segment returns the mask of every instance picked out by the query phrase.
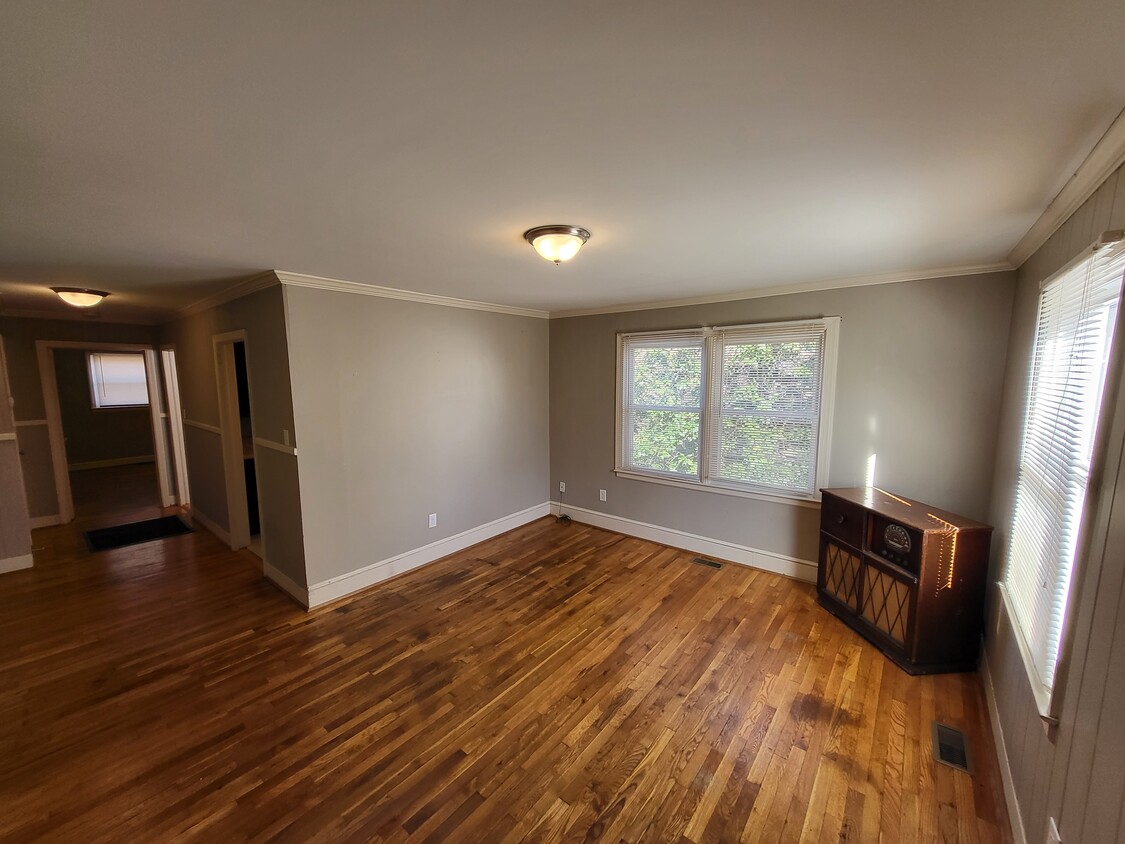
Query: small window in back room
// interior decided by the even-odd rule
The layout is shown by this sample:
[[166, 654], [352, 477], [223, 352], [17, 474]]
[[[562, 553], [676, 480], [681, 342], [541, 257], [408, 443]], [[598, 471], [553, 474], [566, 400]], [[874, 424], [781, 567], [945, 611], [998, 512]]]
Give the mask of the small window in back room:
[[104, 408], [145, 406], [149, 403], [143, 354], [119, 353], [90, 353], [87, 355], [93, 408]]

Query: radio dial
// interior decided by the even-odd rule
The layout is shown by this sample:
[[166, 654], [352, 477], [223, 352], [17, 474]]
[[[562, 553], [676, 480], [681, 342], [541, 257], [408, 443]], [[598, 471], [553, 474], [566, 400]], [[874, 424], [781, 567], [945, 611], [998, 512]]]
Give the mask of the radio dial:
[[885, 547], [895, 554], [904, 556], [910, 553], [912, 545], [910, 536], [907, 530], [902, 526], [895, 524], [888, 524], [884, 531], [884, 543]]

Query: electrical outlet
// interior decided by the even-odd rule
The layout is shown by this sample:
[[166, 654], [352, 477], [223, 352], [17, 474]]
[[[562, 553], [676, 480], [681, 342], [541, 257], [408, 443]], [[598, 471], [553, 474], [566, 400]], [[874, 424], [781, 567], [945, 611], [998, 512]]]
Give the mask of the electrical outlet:
[[565, 482], [560, 481], [559, 484], [559, 492], [564, 494], [566, 490], [566, 486]]
[[1061, 836], [1058, 830], [1055, 818], [1051, 817], [1049, 819], [1046, 837], [1046, 844], [1062, 844]]
[[433, 528], [437, 526], [437, 513], [433, 513], [429, 515], [428, 524], [429, 528]]
[[607, 498], [607, 491], [604, 489], [599, 489], [599, 500], [602, 502], [606, 502]]

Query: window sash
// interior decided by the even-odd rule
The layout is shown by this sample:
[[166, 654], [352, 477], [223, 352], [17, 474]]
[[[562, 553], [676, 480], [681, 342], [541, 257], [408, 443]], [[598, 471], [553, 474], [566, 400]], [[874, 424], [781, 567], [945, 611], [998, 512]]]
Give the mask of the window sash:
[[1043, 284], [1039, 304], [1009, 542], [1002, 586], [1006, 605], [1024, 657], [1041, 715], [1050, 718], [1053, 711], [1053, 695], [1088, 491], [1095, 438], [1116, 325], [1125, 266], [1125, 244], [1120, 242], [1087, 255]]
[[[659, 468], [653, 465], [657, 460], [640, 461], [636, 453], [636, 431], [644, 414], [663, 413], [695, 418], [694, 432], [696, 443], [702, 438], [704, 349], [702, 336], [696, 333], [677, 333], [658, 337], [639, 337], [626, 345], [622, 356], [623, 416], [623, 431], [631, 433], [624, 438], [624, 459], [626, 464], [637, 471], [652, 473], [667, 477], [700, 479], [701, 465], [697, 447], [694, 469], [681, 471]], [[698, 372], [694, 375], [697, 382], [694, 399], [659, 403], [638, 401], [636, 395], [638, 377], [637, 358], [645, 352], [661, 352], [689, 349], [698, 353]], [[666, 462], [681, 462], [684, 455], [673, 452], [663, 455]], [[670, 389], [677, 393], [679, 385], [673, 385]]]
[[87, 357], [92, 405], [95, 409], [148, 406], [149, 401], [147, 380], [143, 353], [108, 353], [88, 352]]
[[[808, 496], [816, 492], [823, 363], [825, 348], [826, 327], [813, 325], [799, 330], [789, 328], [765, 329], [732, 328], [715, 331], [711, 339], [711, 427], [709, 441], [708, 476], [714, 482]], [[765, 356], [783, 354], [785, 349], [802, 351], [807, 359], [797, 362], [809, 369], [807, 378], [788, 370], [779, 378], [771, 378], [769, 372], [757, 373], [753, 362], [742, 365], [744, 380], [737, 386], [733, 377], [739, 365], [731, 359], [739, 348], [771, 349]], [[791, 433], [805, 428], [804, 448], [794, 448], [790, 442], [788, 461], [771, 461], [765, 451], [769, 451], [771, 442], [748, 435], [727, 437], [728, 420], [760, 420], [759, 430], [773, 428], [775, 437], [784, 432], [786, 422]], [[798, 475], [783, 476], [795, 461], [805, 467]], [[740, 385], [748, 397], [736, 401], [732, 395]], [[752, 404], [765, 404], [782, 403], [780, 410]], [[775, 448], [786, 445], [783, 437], [773, 442]], [[742, 464], [743, 472], [732, 471], [732, 466]], [[807, 395], [801, 395], [803, 385]]]
[[[831, 419], [831, 389], [835, 375], [834, 360], [839, 317], [815, 320], [695, 330], [619, 335], [617, 471], [630, 476], [662, 478], [723, 491], [814, 500], [827, 466], [827, 436]], [[813, 371], [801, 377], [813, 388], [799, 401], [771, 407], [751, 402], [723, 402], [724, 350], [752, 344], [775, 348], [792, 343], [805, 345], [812, 353]], [[724, 426], [733, 420], [756, 420], [783, 429], [787, 423], [791, 433], [806, 427], [805, 470], [797, 480], [739, 477], [723, 469]], [[639, 415], [647, 411], [697, 414], [698, 442], [695, 471], [663, 471], [636, 460], [636, 426]], [[700, 349], [700, 391], [698, 400], [662, 403], [640, 401], [635, 398], [637, 349], [667, 349], [688, 347]], [[751, 447], [760, 441], [750, 437], [746, 441]], [[755, 455], [751, 453], [747, 462], [754, 466]], [[759, 453], [758, 463], [766, 463]]]

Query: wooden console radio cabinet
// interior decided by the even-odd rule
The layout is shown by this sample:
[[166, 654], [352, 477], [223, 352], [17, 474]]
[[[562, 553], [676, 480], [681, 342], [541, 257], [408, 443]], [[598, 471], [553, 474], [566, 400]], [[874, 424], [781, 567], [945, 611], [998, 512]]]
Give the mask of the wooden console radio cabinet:
[[820, 548], [818, 571], [818, 600], [823, 606], [874, 644], [905, 671], [912, 674], [970, 671], [976, 668], [983, 623], [984, 601], [992, 527], [876, 488], [822, 489]]

